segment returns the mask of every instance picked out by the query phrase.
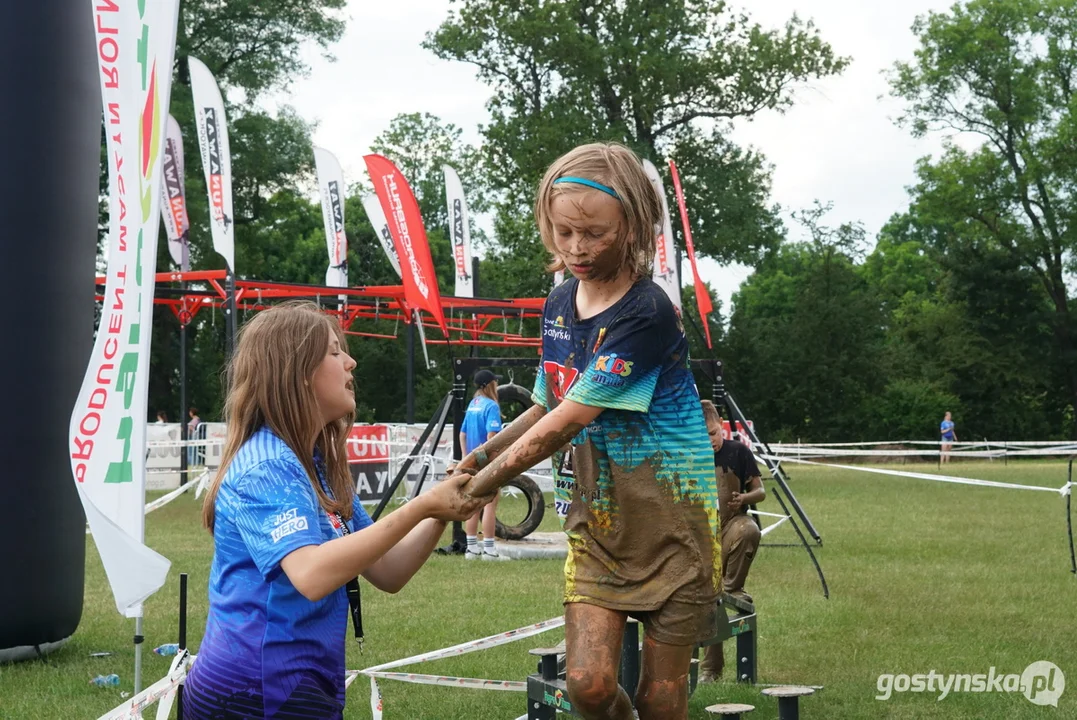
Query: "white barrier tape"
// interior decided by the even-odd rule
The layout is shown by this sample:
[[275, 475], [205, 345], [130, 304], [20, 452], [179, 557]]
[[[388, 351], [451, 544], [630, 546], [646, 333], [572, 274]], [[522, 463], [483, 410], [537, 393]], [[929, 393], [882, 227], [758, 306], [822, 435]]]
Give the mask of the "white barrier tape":
[[[842, 457], [855, 458], [908, 458], [921, 459], [936, 458], [942, 455], [942, 451], [933, 449], [913, 450], [865, 450], [810, 447], [770, 447], [779, 458], [838, 458]], [[990, 460], [1010, 458], [1051, 457], [1065, 457], [1077, 454], [1077, 445], [1067, 444], [1036, 447], [1014, 447], [979, 450], [949, 450], [946, 455], [955, 458], [976, 458]]]
[[[156, 720], [169, 720], [174, 702], [177, 696], [179, 683], [166, 693], [159, 701], [156, 716]], [[179, 670], [180, 665], [184, 665], [183, 675], [185, 679], [190, 656], [188, 651], [185, 648], [184, 651], [176, 656], [171, 663], [168, 676], [172, 678]]]
[[416, 664], [465, 654], [483, 649], [487, 649], [530, 637], [564, 625], [564, 617], [561, 616], [532, 625], [470, 641], [447, 648], [425, 653], [367, 668], [358, 672], [365, 675], [372, 672], [377, 672], [412, 664]]
[[526, 683], [503, 681], [384, 672], [392, 668], [457, 656], [480, 650], [494, 647], [530, 637], [565, 625], [563, 616], [532, 625], [470, 641], [447, 648], [417, 655], [357, 671], [348, 671], [345, 683], [346, 688], [361, 674], [370, 677], [370, 701], [373, 720], [383, 720], [384, 702], [375, 678], [383, 678], [423, 684], [445, 685], [483, 689], [516, 690], [515, 685], [521, 685], [526, 692]]
[[147, 476], [152, 475], [181, 475], [187, 473], [201, 472], [204, 471], [206, 466], [197, 466], [191, 465], [185, 470], [181, 470], [178, 468], [148, 468], [144, 471]]
[[[795, 457], [870, 457], [892, 458], [903, 457], [933, 458], [943, 454], [937, 450], [860, 450], [808, 449], [789, 449], [781, 448], [776, 451], [778, 457], [784, 458]], [[1057, 446], [1059, 447], [1002, 450], [952, 450], [947, 452], [947, 456], [956, 457], [994, 459], [998, 458], [1032, 456], [1065, 456], [1077, 453], [1077, 446]]]
[[1018, 457], [1027, 456], [1073, 455], [1077, 452], [1077, 446], [1060, 446], [1058, 447], [1041, 449], [1037, 448], [1028, 449], [1005, 452], [1002, 456]]
[[195, 493], [195, 498], [198, 499], [208, 488], [210, 481], [210, 474], [208, 469], [197, 482], [198, 486]]
[[[148, 514], [153, 511], [167, 504], [192, 488], [201, 485], [206, 482], [209, 474], [209, 470], [204, 470], [200, 477], [183, 484], [161, 497], [145, 505], [144, 514]], [[87, 526], [85, 534], [91, 534], [90, 528]], [[200, 495], [200, 491], [196, 491], [196, 498]]]
[[224, 439], [220, 438], [204, 438], [206, 439], [178, 440], [154, 441], [148, 441], [145, 443], [146, 447], [196, 447], [216, 445], [224, 445]]
[[[870, 467], [817, 462], [786, 457], [781, 459], [786, 462], [865, 472], [903, 477], [977, 486], [1023, 490], [1042, 491], [1064, 494], [1065, 485], [1059, 489], [1046, 487], [1025, 485], [956, 477]], [[775, 456], [759, 455], [764, 458], [774, 459], [780, 459]]]
[[790, 520], [790, 516], [780, 516], [781, 519], [774, 523], [766, 527], [761, 530], [761, 537], [765, 536], [772, 531], [776, 529], [786, 521]]
[[370, 700], [372, 716], [372, 720], [383, 720], [383, 714], [384, 704], [375, 678], [370, 678], [371, 694]]
[[[779, 447], [771, 446], [772, 451], [783, 456], [857, 456], [902, 457], [911, 456], [934, 457], [942, 453], [940, 449], [844, 449], [840, 448], [807, 446], [801, 447]], [[947, 451], [949, 455], [971, 457], [1004, 457], [1008, 455], [1030, 454], [1057, 455], [1071, 454], [1077, 451], [1077, 444], [1070, 443], [1049, 446], [1027, 447], [1011, 446], [1007, 448], [998, 447], [979, 450], [974, 448], [954, 449]]]
[[[942, 444], [942, 440], [899, 440], [895, 441], [873, 441], [830, 443], [790, 443], [774, 442], [769, 444], [772, 449], [778, 448], [841, 447], [897, 445], [923, 445], [938, 446]], [[949, 443], [955, 447], [1019, 447], [1072, 445], [1073, 441], [1037, 441], [1024, 440], [1020, 441], [974, 441]]]
[[185, 678], [189, 667], [194, 658], [187, 650], [183, 650], [173, 662], [168, 675], [100, 717], [98, 720], [142, 720], [142, 710], [172, 692]]
[[203, 471], [203, 474], [197, 478], [179, 486], [165, 495], [151, 502], [146, 504], [144, 512], [147, 514], [167, 504], [189, 490], [197, 485], [205, 475], [208, 475], [208, 471]]
[[475, 689], [510, 691], [517, 692], [526, 692], [527, 683], [522, 681], [505, 681], [424, 674], [420, 674], [396, 672], [363, 672], [373, 679], [390, 679], [409, 683]]

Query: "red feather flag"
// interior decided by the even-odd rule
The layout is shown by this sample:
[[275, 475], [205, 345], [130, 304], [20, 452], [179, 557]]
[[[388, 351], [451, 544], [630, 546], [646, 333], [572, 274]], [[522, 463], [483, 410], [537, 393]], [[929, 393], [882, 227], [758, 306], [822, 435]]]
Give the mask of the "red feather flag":
[[671, 171], [676, 197], [678, 203], [687, 250], [694, 278], [695, 292], [701, 320], [705, 334], [708, 349], [712, 349], [712, 343], [709, 328], [709, 314], [714, 310], [708, 290], [699, 274], [683, 192], [677, 169], [673, 160], [669, 160], [669, 164]]
[[423, 223], [417, 201], [405, 178], [391, 161], [377, 153], [363, 156], [376, 193], [385, 216], [401, 266], [405, 298], [407, 304], [413, 308], [423, 309], [431, 314], [447, 338], [448, 332], [442, 309], [439, 290]]

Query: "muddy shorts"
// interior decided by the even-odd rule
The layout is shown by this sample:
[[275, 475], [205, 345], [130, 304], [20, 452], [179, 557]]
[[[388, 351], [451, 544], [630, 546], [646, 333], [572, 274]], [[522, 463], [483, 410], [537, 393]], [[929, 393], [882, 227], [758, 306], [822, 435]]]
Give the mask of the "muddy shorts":
[[714, 636], [716, 632], [717, 612], [717, 602], [702, 604], [682, 602], [672, 598], [659, 608], [651, 611], [621, 611], [640, 622], [644, 627], [646, 635], [656, 642], [677, 646], [690, 646]]

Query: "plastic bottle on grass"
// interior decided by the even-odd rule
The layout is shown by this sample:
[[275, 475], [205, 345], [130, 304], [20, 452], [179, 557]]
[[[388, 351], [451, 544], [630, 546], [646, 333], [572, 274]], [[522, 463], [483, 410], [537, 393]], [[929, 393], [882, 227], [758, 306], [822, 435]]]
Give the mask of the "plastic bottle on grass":
[[114, 687], [120, 685], [120, 677], [116, 674], [111, 674], [106, 676], [98, 676], [92, 679], [90, 683], [99, 687]]
[[177, 654], [179, 648], [178, 643], [171, 643], [169, 644], [164, 644], [154, 649], [153, 651], [160, 656], [173, 656]]

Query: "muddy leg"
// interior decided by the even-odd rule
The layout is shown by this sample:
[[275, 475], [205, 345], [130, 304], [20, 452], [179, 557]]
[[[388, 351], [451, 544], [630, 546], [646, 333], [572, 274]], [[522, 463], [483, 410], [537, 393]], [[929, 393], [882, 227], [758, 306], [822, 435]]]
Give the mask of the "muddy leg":
[[688, 696], [688, 679], [690, 663], [695, 646], [679, 646], [660, 643], [645, 635], [643, 646], [643, 656], [640, 682], [636, 694], [636, 705], [640, 720], [687, 720]]
[[575, 711], [586, 720], [632, 720], [633, 715], [630, 698], [617, 682], [623, 630], [626, 620], [625, 613], [582, 603], [570, 603], [565, 605], [566, 631], [566, 681], [569, 697]]

